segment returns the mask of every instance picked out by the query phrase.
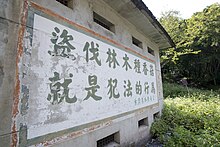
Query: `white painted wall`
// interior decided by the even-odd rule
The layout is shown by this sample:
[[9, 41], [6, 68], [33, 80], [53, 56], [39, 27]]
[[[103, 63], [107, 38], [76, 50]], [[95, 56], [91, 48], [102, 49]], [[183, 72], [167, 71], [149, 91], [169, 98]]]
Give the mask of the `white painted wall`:
[[[25, 85], [29, 87], [29, 101], [28, 112], [24, 116], [20, 116], [19, 122], [27, 125], [27, 139], [30, 140], [51, 133], [55, 134], [54, 138], [47, 140], [47, 137], [41, 141], [37, 141], [37, 145], [45, 145], [45, 142], [51, 145], [58, 146], [88, 146], [95, 147], [97, 140], [116, 132], [120, 132], [120, 146], [128, 146], [134, 142], [137, 144], [143, 140], [149, 138], [149, 134], [150, 126], [153, 121], [153, 114], [161, 111], [162, 107], [162, 84], [160, 72], [159, 57], [159, 50], [156, 44], [143, 35], [138, 29], [123, 18], [109, 6], [101, 0], [74, 0], [73, 5], [71, 9], [53, 0], [32, 0], [36, 3], [71, 21], [87, 28], [91, 30], [139, 53], [147, 58], [143, 58], [136, 54], [133, 54], [102, 39], [95, 38], [90, 34], [81, 33], [72, 28], [37, 15], [34, 18], [34, 28], [32, 41], [32, 46], [29, 45], [28, 39], [25, 47], [29, 48], [31, 53], [31, 58], [23, 57], [20, 71], [24, 70], [23, 63], [31, 63], [25, 80], [21, 78], [21, 85]], [[54, 57], [48, 54], [48, 50], [53, 51], [53, 45], [50, 40], [55, 27], [58, 27], [62, 32], [65, 28], [74, 38], [70, 43], [76, 48], [70, 52], [78, 59], [68, 59], [61, 57]], [[69, 84], [69, 97], [76, 95], [77, 101], [71, 104], [67, 103], [64, 98], [60, 104], [50, 102], [53, 102], [46, 99], [51, 92], [50, 84], [53, 83], [48, 79], [54, 77], [54, 72], [60, 73], [60, 77], [59, 81], [63, 83], [65, 79], [72, 79], [71, 84]], [[133, 70], [126, 71], [122, 68], [123, 62], [123, 58], [126, 53], [129, 57], [131, 66], [134, 67], [134, 60], [139, 59], [142, 65], [145, 61], [149, 70], [153, 65], [154, 76], [150, 76], [150, 71], [147, 76], [142, 72], [140, 75]], [[86, 62], [85, 52], [82, 51], [86, 41], [98, 43], [100, 51], [99, 55], [102, 65], [98, 66], [96, 62], [92, 61]], [[88, 76], [93, 74], [97, 75], [99, 87], [97, 94], [103, 98], [98, 102], [91, 97], [85, 101], [86, 93], [85, 88], [89, 86], [88, 80]], [[92, 11], [99, 13], [114, 24], [116, 28], [115, 33], [113, 33], [93, 22]], [[151, 92], [147, 94], [142, 90], [141, 96], [135, 93], [135, 85], [137, 81], [155, 83], [155, 94]], [[117, 58], [120, 66], [115, 69], [109, 68], [106, 62], [108, 48], [116, 50]], [[109, 99], [108, 90], [108, 82], [109, 78], [118, 79], [118, 84], [115, 92], [120, 94], [121, 97], [117, 99], [113, 98]], [[132, 98], [128, 99], [123, 95], [124, 89], [124, 80], [130, 80], [132, 84], [133, 92]], [[143, 41], [143, 50], [132, 44], [132, 35]], [[138, 128], [138, 120], [148, 117], [149, 126], [142, 127]], [[57, 136], [55, 132], [65, 130], [75, 128], [72, 132], [62, 133]], [[147, 52], [147, 46], [150, 46], [155, 52], [155, 57]], [[144, 103], [134, 104], [137, 98], [144, 99]], [[152, 99], [145, 102], [145, 98]], [[60, 92], [63, 93], [62, 88]], [[142, 82], [142, 88], [144, 87]]]

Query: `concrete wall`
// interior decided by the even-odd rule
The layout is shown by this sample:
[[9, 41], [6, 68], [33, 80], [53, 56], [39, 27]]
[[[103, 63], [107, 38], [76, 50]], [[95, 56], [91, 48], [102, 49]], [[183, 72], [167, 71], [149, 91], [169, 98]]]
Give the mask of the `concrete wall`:
[[0, 138], [1, 146], [9, 146], [11, 141], [10, 137], [11, 139], [12, 134], [17, 134], [16, 130], [12, 130], [12, 126], [11, 128], [12, 123], [13, 111], [12, 113], [13, 100], [15, 92], [16, 67], [17, 48], [18, 44], [18, 30], [20, 26], [20, 14], [22, 9], [22, 5], [23, 5], [21, 1], [3, 0], [1, 0], [0, 5], [0, 125]]
[[[163, 101], [161, 74], [159, 60], [159, 50], [156, 44], [149, 39], [134, 26], [119, 15], [116, 11], [101, 0], [73, 0], [72, 3], [71, 9], [53, 0], [34, 0], [28, 2], [33, 2], [69, 20], [87, 28], [108, 38], [136, 51], [150, 59], [155, 61], [157, 82], [158, 99], [158, 103], [138, 110], [134, 112], [110, 120], [106, 120], [71, 132], [63, 132], [44, 138], [37, 139], [32, 142], [25, 139], [27, 135], [24, 119], [27, 119], [21, 116], [21, 86], [19, 79], [22, 75], [19, 71], [20, 63], [24, 51], [22, 51], [20, 46], [24, 40], [18, 36], [24, 36], [24, 21], [23, 17], [27, 17], [23, 11], [27, 5], [23, 0], [18, 1], [12, 0], [2, 0], [0, 4], [0, 81], [0, 142], [5, 146], [19, 146], [38, 144], [38, 145], [71, 146], [80, 146], [85, 147], [89, 146], [94, 147], [96, 146], [96, 141], [115, 132], [120, 132], [120, 146], [129, 146], [135, 144], [136, 146], [149, 137], [150, 126], [153, 121], [153, 115], [158, 112], [161, 112]], [[92, 10], [100, 14], [116, 25], [115, 26], [115, 34], [101, 27], [93, 21]], [[134, 36], [143, 42], [143, 49], [138, 48], [132, 44], [132, 36]], [[149, 124], [148, 126], [138, 127], [138, 120], [148, 117]], [[147, 46], [150, 46], [155, 52], [155, 56], [153, 56], [147, 52]]]

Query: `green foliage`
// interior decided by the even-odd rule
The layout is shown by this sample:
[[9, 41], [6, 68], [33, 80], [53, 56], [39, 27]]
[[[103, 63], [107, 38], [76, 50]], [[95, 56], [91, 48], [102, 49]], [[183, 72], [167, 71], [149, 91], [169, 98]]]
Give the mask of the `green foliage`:
[[185, 30], [187, 29], [187, 25], [185, 20], [178, 16], [180, 15], [178, 11], [168, 11], [164, 13], [163, 12], [162, 16], [159, 21], [163, 26], [172, 38], [176, 45], [176, 48], [169, 48], [165, 50], [161, 50], [161, 61], [162, 67], [169, 63], [169, 64], [176, 63], [179, 59], [180, 56], [190, 54], [197, 54], [201, 51], [193, 51], [192, 49], [184, 48], [182, 44], [184, 43], [185, 37]]
[[[161, 118], [157, 120], [152, 124], [151, 131], [153, 136], [158, 137], [161, 142], [166, 146], [196, 146], [200, 147], [207, 146], [220, 146], [220, 97], [219, 93], [210, 91], [205, 91], [193, 88], [189, 88], [190, 94], [184, 89], [186, 88], [176, 85], [169, 84], [165, 84], [165, 87], [171, 86], [171, 90], [167, 93], [168, 88], [163, 89], [168, 97], [164, 100], [165, 104]], [[171, 93], [174, 92], [174, 94]]]
[[[207, 99], [217, 96], [220, 92], [219, 90], [214, 91], [212, 90], [203, 90], [195, 88], [188, 88], [188, 90], [187, 91], [187, 87], [177, 84], [172, 83], [168, 83], [164, 82], [163, 85], [164, 93], [163, 93], [165, 98], [170, 97], [168, 98], [184, 97], [188, 97], [189, 95], [192, 96], [197, 97], [195, 98], [203, 100]], [[202, 96], [201, 94], [202, 92]]]
[[173, 40], [175, 42], [176, 46], [175, 48], [170, 48], [162, 50], [160, 50], [161, 58], [161, 64], [163, 79], [167, 81], [173, 82], [177, 79], [176, 76], [177, 75], [181, 77], [182, 77], [181, 72], [181, 70], [179, 70], [179, 61], [181, 58], [181, 56], [189, 54], [195, 54], [199, 52], [199, 51], [194, 52], [193, 50], [184, 48], [182, 44], [184, 44], [185, 36], [185, 31], [187, 27], [186, 22], [185, 20], [180, 17], [179, 16], [179, 12], [177, 11], [169, 11], [164, 13], [160, 19], [160, 22], [169, 34]]
[[167, 123], [162, 119], [156, 119], [155, 123], [152, 124], [152, 128], [151, 131], [152, 135], [156, 137], [160, 137], [162, 136], [165, 137], [163, 135], [167, 133], [169, 129], [169, 127]]
[[[220, 4], [216, 3], [206, 8], [201, 12], [199, 12], [195, 14], [188, 20], [187, 21], [187, 27], [185, 35], [186, 35], [185, 44], [184, 44], [186, 47], [193, 48], [193, 50], [201, 50], [201, 53], [192, 57], [193, 56], [184, 57], [182, 61], [183, 69], [191, 70], [193, 71], [188, 74], [191, 78], [195, 79], [196, 82], [200, 82], [201, 84], [205, 84], [209, 82], [213, 81], [213, 84], [216, 85], [220, 82], [219, 75], [220, 77], [220, 27], [219, 29], [220, 23]], [[189, 58], [191, 58], [190, 62]]]
[[168, 33], [169, 31], [169, 35], [171, 35], [174, 42], [177, 43], [181, 42], [182, 38], [183, 40], [184, 35], [184, 31], [186, 27], [185, 21], [180, 17], [179, 16], [179, 11], [168, 11], [164, 13], [163, 12], [162, 16], [159, 21], [160, 21], [160, 22], [166, 30]]
[[164, 96], [165, 97], [169, 97], [173, 98], [174, 97], [183, 96], [188, 94], [187, 88], [183, 86], [177, 84], [165, 83], [163, 84], [164, 94], [163, 92]]
[[185, 20], [180, 17], [178, 12], [174, 11], [170, 11], [165, 13], [160, 20], [161, 25], [162, 24], [176, 44], [176, 48], [172, 48], [166, 49], [161, 51], [161, 64], [163, 75], [166, 79], [175, 81], [180, 77], [186, 77], [195, 85], [207, 86], [211, 85], [220, 85], [220, 26], [220, 4], [216, 3], [209, 6], [201, 12], [197, 12], [189, 19]]

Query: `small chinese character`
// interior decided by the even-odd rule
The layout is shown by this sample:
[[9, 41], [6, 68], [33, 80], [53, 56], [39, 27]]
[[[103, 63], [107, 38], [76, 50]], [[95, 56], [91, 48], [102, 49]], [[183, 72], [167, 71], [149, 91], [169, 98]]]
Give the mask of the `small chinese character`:
[[112, 53], [110, 49], [109, 48], [107, 53], [108, 55], [108, 59], [107, 57], [106, 63], [109, 62], [109, 66], [110, 68], [113, 63], [113, 68], [115, 69], [117, 64], [118, 67], [119, 65], [119, 64], [116, 58], [117, 55], [114, 49], [113, 49]]
[[123, 56], [124, 63], [122, 67], [125, 67], [126, 72], [128, 69], [132, 69], [132, 68], [129, 63], [129, 61], [128, 63], [129, 57], [127, 55], [126, 53], [124, 58]]
[[90, 87], [84, 89], [87, 91], [87, 95], [85, 99], [83, 100], [86, 100], [90, 98], [91, 96], [94, 100], [98, 101], [102, 99], [102, 97], [96, 95], [97, 89], [101, 88], [99, 87], [101, 86], [97, 85], [97, 76], [95, 75], [90, 76], [90, 74], [88, 78], [89, 85]]
[[137, 100], [135, 98], [134, 103], [135, 101], [135, 105], [137, 105]]
[[136, 65], [134, 66], [135, 72], [140, 73], [141, 73], [140, 68], [140, 63], [139, 59], [135, 59], [134, 64]]
[[54, 45], [53, 48], [55, 49], [52, 51], [48, 51], [49, 54], [53, 56], [59, 56], [63, 57], [70, 58], [73, 60], [77, 59], [76, 58], [72, 53], [71, 55], [71, 50], [73, 50], [76, 48], [72, 46], [69, 41], [72, 41], [73, 40], [73, 36], [72, 35], [68, 35], [68, 32], [65, 28], [62, 32], [60, 36], [59, 34], [60, 32], [59, 28], [55, 27], [54, 30], [56, 31], [52, 32], [53, 39], [52, 37], [50, 40]]
[[138, 104], [142, 103], [141, 102], [141, 99], [139, 97], [138, 99]]
[[115, 94], [116, 89], [117, 85], [117, 79], [112, 80], [112, 79], [111, 77], [108, 81], [108, 86], [107, 87], [109, 88], [108, 95], [110, 95], [109, 98], [113, 98], [111, 97], [115, 98], [119, 98], [120, 96], [120, 94], [119, 93]]
[[[94, 44], [93, 40], [89, 45], [89, 42], [86, 42], [85, 47], [84, 45], [83, 51], [86, 52], [86, 61], [89, 62], [89, 60], [95, 60], [98, 65], [101, 66], [101, 60], [98, 59], [99, 53], [99, 48], [98, 50], [99, 46], [97, 43], [95, 44]], [[92, 57], [89, 57], [89, 52], [92, 53]], [[95, 46], [96, 45], [96, 48]]]
[[125, 88], [124, 95], [126, 97], [128, 97], [132, 96], [132, 89], [130, 80], [127, 81], [129, 82], [124, 81], [124, 85], [125, 83], [124, 88]]

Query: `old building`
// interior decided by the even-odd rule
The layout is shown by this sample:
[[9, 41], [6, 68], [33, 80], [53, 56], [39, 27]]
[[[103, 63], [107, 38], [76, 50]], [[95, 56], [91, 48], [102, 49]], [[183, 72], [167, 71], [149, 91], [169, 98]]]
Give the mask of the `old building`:
[[119, 146], [137, 146], [150, 137], [150, 127], [155, 117], [161, 113], [163, 102], [162, 86], [159, 55], [159, 49], [175, 46], [169, 36], [150, 11], [141, 0], [16, 0], [1, 0], [0, 5], [0, 126], [0, 146], [45, 146], [49, 145], [58, 146], [84, 147]]

